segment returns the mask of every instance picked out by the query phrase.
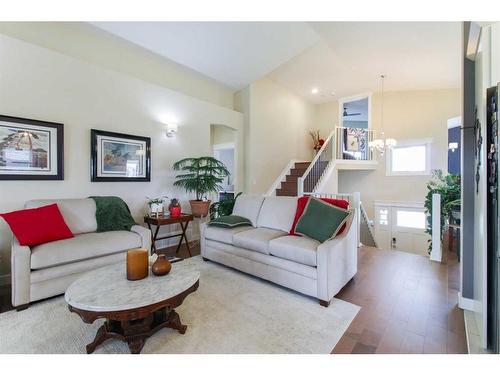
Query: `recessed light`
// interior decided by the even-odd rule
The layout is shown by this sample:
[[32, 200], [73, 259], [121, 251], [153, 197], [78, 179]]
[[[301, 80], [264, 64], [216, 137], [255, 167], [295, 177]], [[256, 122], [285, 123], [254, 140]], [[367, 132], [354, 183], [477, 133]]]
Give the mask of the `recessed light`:
[[315, 87], [316, 88], [312, 88], [311, 93], [314, 94], [314, 95], [319, 93], [319, 89]]

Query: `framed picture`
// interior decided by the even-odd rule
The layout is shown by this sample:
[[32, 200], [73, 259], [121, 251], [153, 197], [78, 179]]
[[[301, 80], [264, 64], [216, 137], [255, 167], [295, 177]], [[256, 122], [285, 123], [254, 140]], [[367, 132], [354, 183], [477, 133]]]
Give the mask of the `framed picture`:
[[0, 115], [0, 180], [64, 180], [63, 164], [64, 142], [63, 124], [29, 119]]
[[146, 182], [150, 181], [151, 171], [151, 142], [150, 138], [119, 133], [110, 132], [91, 129], [91, 181], [96, 182], [129, 181], [133, 182], [135, 181]]

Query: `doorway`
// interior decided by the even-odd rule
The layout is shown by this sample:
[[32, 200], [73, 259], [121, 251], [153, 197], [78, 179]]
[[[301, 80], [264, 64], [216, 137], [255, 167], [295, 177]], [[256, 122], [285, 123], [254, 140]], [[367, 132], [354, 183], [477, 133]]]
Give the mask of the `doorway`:
[[236, 139], [237, 131], [224, 125], [211, 125], [211, 143], [212, 153], [215, 158], [223, 163], [229, 171], [230, 175], [224, 179], [224, 181], [220, 184], [220, 188], [218, 192], [218, 200], [222, 199], [227, 196], [233, 197], [235, 192], [236, 172]]

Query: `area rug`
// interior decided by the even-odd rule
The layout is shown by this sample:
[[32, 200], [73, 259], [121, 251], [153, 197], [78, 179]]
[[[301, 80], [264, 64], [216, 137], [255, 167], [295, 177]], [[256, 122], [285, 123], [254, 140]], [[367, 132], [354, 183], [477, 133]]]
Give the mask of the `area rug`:
[[[355, 305], [335, 298], [328, 308], [321, 307], [317, 300], [212, 262], [203, 262], [199, 256], [184, 261], [195, 263], [201, 273], [199, 290], [187, 297], [183, 304], [176, 310], [188, 328], [184, 336], [168, 328], [161, 330], [147, 340], [141, 353], [330, 353], [360, 309]], [[20, 312], [12, 311], [0, 314], [0, 353], [85, 353], [85, 346], [92, 341], [103, 320], [98, 320], [91, 325], [85, 324], [76, 314], [69, 312], [63, 297], [58, 297], [32, 304], [29, 309]], [[96, 353], [129, 353], [128, 346], [119, 340], [109, 340], [97, 348]]]

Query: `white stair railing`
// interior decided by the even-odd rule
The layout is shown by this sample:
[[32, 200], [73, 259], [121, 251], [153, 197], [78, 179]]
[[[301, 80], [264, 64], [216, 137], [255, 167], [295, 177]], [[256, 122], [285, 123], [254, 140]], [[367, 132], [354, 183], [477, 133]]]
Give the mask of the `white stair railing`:
[[[374, 151], [370, 149], [369, 144], [374, 138], [374, 130], [370, 129], [359, 129], [353, 128], [336, 126], [336, 159], [349, 160], [374, 160]], [[364, 146], [361, 151], [349, 151], [346, 147], [349, 139], [346, 139], [346, 135], [349, 130], [354, 130], [355, 132], [357, 141], [360, 146], [364, 142]]]
[[297, 193], [299, 197], [305, 194], [309, 194], [314, 192], [316, 187], [323, 176], [328, 169], [330, 165], [335, 159], [335, 144], [334, 140], [335, 130], [330, 133], [325, 142], [314, 158], [302, 177], [297, 178]]
[[360, 202], [360, 210], [361, 218], [366, 222], [369, 234], [373, 240], [375, 247], [378, 247], [376, 239], [373, 231], [372, 224], [369, 218], [363, 205], [362, 206], [362, 202]]

